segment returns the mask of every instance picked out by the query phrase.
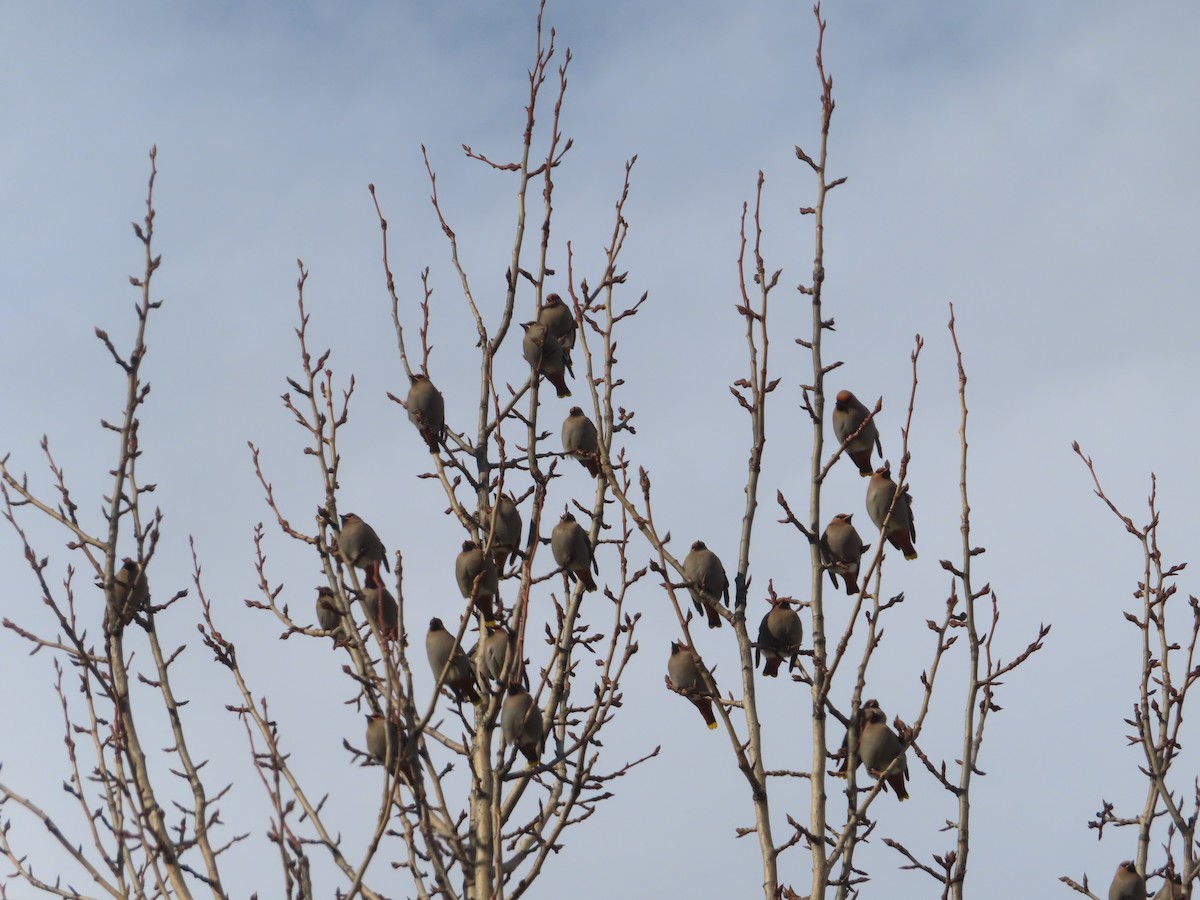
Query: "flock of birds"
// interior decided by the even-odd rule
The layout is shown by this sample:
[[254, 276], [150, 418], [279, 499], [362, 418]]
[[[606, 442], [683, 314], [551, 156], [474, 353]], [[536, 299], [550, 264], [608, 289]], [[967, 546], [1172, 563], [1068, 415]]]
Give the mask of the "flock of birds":
[[[500, 713], [502, 736], [534, 766], [541, 761], [545, 739], [542, 714], [521, 677], [511, 677], [509, 662], [515, 636], [495, 618], [501, 572], [514, 557], [521, 556], [522, 518], [515, 498], [503, 493], [481, 516], [484, 546], [465, 540], [455, 562], [455, 576], [462, 598], [470, 600], [482, 623], [482, 650], [466, 652], [440, 618], [431, 619], [425, 640], [432, 675], [460, 702], [482, 703], [479, 687], [493, 682], [506, 689]], [[868, 514], [885, 539], [910, 560], [917, 558], [911, 496], [892, 480], [889, 462], [872, 470], [872, 450], [883, 451], [871, 411], [846, 389], [837, 394], [831, 423], [838, 443], [868, 483], [865, 502]], [[398, 638], [398, 602], [380, 579], [380, 567], [390, 571], [383, 543], [374, 529], [356, 513], [343, 514], [335, 545], [341, 560], [364, 573], [358, 596], [370, 628], [385, 642]], [[523, 354], [534, 374], [546, 377], [561, 398], [571, 396], [564, 376], [573, 374], [571, 356], [577, 325], [573, 313], [557, 294], [549, 294], [535, 322], [524, 323]], [[864, 701], [857, 718], [858, 758], [871, 776], [884, 781], [902, 801], [908, 798], [906, 749], [875, 699]], [[729, 607], [729, 581], [719, 557], [701, 541], [694, 541], [682, 564], [685, 583], [695, 608], [712, 629], [721, 627], [720, 602]], [[784, 660], [795, 666], [803, 635], [802, 622], [787, 600], [774, 598], [759, 627], [755, 661], [766, 677], [776, 677]], [[857, 580], [866, 545], [852, 523], [852, 514], [840, 513], [832, 517], [820, 539], [821, 562], [836, 589], [840, 579], [848, 596], [860, 593]], [[555, 564], [586, 591], [595, 591], [598, 568], [588, 534], [568, 511], [553, 528], [549, 541]], [[710, 730], [718, 727], [701, 659], [693, 647], [677, 640], [671, 643], [667, 676], [671, 687], [695, 705]], [[148, 582], [142, 564], [126, 557], [112, 579], [112, 605], [106, 612], [106, 631], [123, 629], [149, 602]], [[444, 398], [425, 374], [413, 374], [406, 402], [408, 414], [432, 453], [438, 453], [445, 439]], [[404, 736], [395, 722], [375, 714], [367, 716], [366, 743], [369, 755], [411, 782], [413, 774]], [[597, 428], [579, 406], [572, 406], [561, 431], [563, 455], [575, 458], [594, 478], [603, 475]], [[329, 586], [319, 587], [315, 610], [319, 627], [340, 641], [350, 627]], [[1146, 900], [1146, 882], [1131, 860], [1119, 865], [1109, 890], [1109, 900]], [[1171, 876], [1154, 899], [1171, 900], [1185, 896], [1178, 876]], [[842, 746], [840, 776], [846, 775], [848, 734]]]

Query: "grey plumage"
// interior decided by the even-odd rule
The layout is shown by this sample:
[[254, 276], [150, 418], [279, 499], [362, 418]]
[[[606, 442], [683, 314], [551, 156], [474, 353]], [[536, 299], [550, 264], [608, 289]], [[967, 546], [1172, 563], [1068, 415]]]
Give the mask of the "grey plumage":
[[598, 435], [596, 427], [579, 406], [573, 406], [564, 421], [561, 435], [564, 454], [575, 457], [581, 465], [585, 467], [594, 478], [601, 474], [598, 451]]
[[858, 435], [846, 444], [846, 453], [858, 468], [861, 476], [866, 477], [872, 475], [871, 456], [872, 446], [883, 456], [878, 433], [874, 420], [866, 422], [871, 411], [857, 399], [854, 394], [847, 390], [842, 390], [836, 395], [835, 406], [832, 416], [833, 430], [840, 444], [844, 443], [857, 431]]
[[565, 382], [565, 371], [566, 365], [563, 349], [558, 339], [553, 336], [541, 322], [530, 322], [521, 324], [525, 332], [522, 344], [523, 355], [533, 371], [544, 375], [555, 387], [559, 398], [571, 397], [571, 393]]
[[905, 750], [898, 736], [887, 724], [886, 716], [876, 702], [869, 701], [860, 708], [860, 723], [858, 739], [858, 752], [860, 760], [870, 774], [878, 778], [898, 756], [900, 761], [887, 777], [886, 782], [895, 792], [900, 802], [909, 798], [905, 783], [909, 777]]
[[[916, 533], [912, 512], [912, 497], [906, 489], [895, 501], [884, 537], [909, 560], [916, 559], [918, 555], [914, 545]], [[867, 510], [875, 526], [882, 529], [898, 487], [891, 477], [890, 465], [886, 463], [873, 474], [868, 484], [866, 499]]]
[[481, 520], [482, 529], [485, 535], [490, 535], [490, 550], [495, 566], [502, 570], [510, 558], [517, 555], [521, 543], [523, 522], [516, 502], [506, 494], [502, 494], [497, 498], [495, 508], [486, 508], [482, 511]]
[[511, 636], [507, 630], [500, 626], [492, 626], [487, 629], [488, 633], [484, 640], [481, 670], [481, 681], [491, 680], [498, 681], [503, 675], [504, 665], [511, 646]]
[[410, 421], [415, 425], [430, 451], [436, 453], [445, 434], [444, 401], [443, 397], [425, 374], [416, 373], [411, 376], [411, 386], [406, 399], [407, 414]]
[[320, 628], [326, 631], [332, 632], [335, 641], [343, 634], [342, 623], [342, 615], [338, 609], [332, 590], [327, 586], [322, 586], [317, 589], [317, 597], [315, 606], [317, 621]]
[[361, 600], [367, 620], [382, 632], [384, 638], [396, 638], [398, 630], [398, 607], [395, 599], [386, 586], [377, 581], [372, 571], [368, 571], [364, 577], [364, 583], [361, 595]]
[[587, 534], [570, 513], [565, 513], [551, 532], [551, 550], [557, 564], [581, 582], [586, 591], [596, 591], [596, 583], [592, 576], [592, 568], [595, 564], [592, 548], [588, 540]]
[[859, 571], [861, 558], [869, 545], [865, 545], [852, 523], [852, 514], [838, 513], [829, 523], [821, 539], [820, 544], [824, 564], [835, 589], [838, 585], [837, 575], [841, 574], [847, 595], [856, 595], [859, 591], [856, 579]]
[[476, 608], [484, 618], [486, 623], [494, 623], [493, 600], [498, 591], [498, 572], [492, 560], [473, 541], [465, 541], [456, 559], [455, 570], [457, 584], [464, 599], [472, 598]]
[[114, 572], [112, 584], [112, 608], [105, 608], [104, 623], [106, 631], [113, 633], [118, 632], [133, 621], [135, 614], [142, 611], [147, 607], [149, 600], [148, 581], [143, 568], [136, 560], [126, 557]]
[[503, 736], [510, 745], [516, 746], [531, 764], [539, 763], [542, 751], [543, 735], [542, 713], [527, 690], [518, 683], [513, 683], [510, 687], [501, 709], [500, 719]]
[[724, 569], [717, 555], [709, 550], [703, 541], [694, 541], [683, 563], [685, 580], [696, 611], [707, 615], [708, 627], [713, 628], [721, 627], [721, 620], [715, 607], [723, 596], [725, 606], [729, 607], [729, 583]]
[[572, 310], [557, 293], [551, 293], [546, 297], [537, 319], [559, 343], [562, 349], [564, 365], [572, 378], [574, 376], [570, 350], [575, 346], [577, 324]]
[[445, 670], [443, 682], [453, 693], [458, 703], [468, 700], [473, 703], [480, 703], [481, 697], [474, 682], [474, 673], [470, 661], [453, 635], [444, 626], [443, 622], [438, 618], [432, 618], [430, 624], [426, 639], [427, 656], [434, 678], [440, 678]]
[[374, 529], [355, 513], [347, 513], [341, 517], [341, 528], [337, 537], [338, 551], [341, 557], [348, 565], [365, 570], [381, 565], [390, 572], [390, 567], [383, 544]]
[[1110, 886], [1108, 896], [1109, 900], [1145, 900], [1147, 895], [1145, 881], [1143, 877], [1137, 870], [1136, 866], [1132, 861], [1126, 860], [1119, 865]]
[[701, 664], [695, 651], [678, 642], [672, 642], [670, 655], [668, 661], [668, 678], [672, 687], [683, 694], [699, 710], [709, 730], [717, 728], [717, 724], [713, 709], [711, 698], [707, 695], [707, 690], [700, 669]]
[[763, 669], [763, 676], [776, 677], [783, 659], [789, 659], [789, 671], [795, 664], [803, 634], [802, 623], [798, 614], [785, 602], [774, 604], [761, 621], [755, 652], [755, 666], [759, 664], [763, 656], [766, 660]]

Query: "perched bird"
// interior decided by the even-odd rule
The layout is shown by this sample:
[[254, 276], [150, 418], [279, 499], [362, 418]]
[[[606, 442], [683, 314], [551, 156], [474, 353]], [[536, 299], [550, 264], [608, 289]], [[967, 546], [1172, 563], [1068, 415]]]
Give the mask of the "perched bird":
[[388, 751], [391, 750], [391, 772], [403, 777], [411, 783], [413, 781], [411, 763], [408, 757], [407, 739], [400, 731], [395, 723], [377, 714], [371, 714], [367, 717], [366, 736], [367, 752], [380, 764], [388, 766]]
[[[913, 543], [916, 535], [911, 505], [911, 497], [906, 488], [897, 498], [889, 520], [885, 537], [894, 547], [902, 552], [906, 560], [916, 559], [918, 555]], [[897, 491], [897, 486], [891, 478], [890, 465], [885, 462], [884, 466], [873, 474], [869, 482], [866, 497], [866, 509], [877, 528], [882, 528]]]
[[755, 666], [759, 664], [761, 657], [765, 656], [763, 675], [769, 677], [777, 677], [782, 660], [789, 659], [789, 670], [794, 666], [802, 639], [803, 631], [799, 615], [785, 602], [775, 603], [761, 621], [755, 653]]
[[517, 555], [521, 540], [523, 521], [516, 503], [508, 494], [502, 494], [497, 498], [495, 508], [487, 507], [482, 510], [481, 525], [484, 535], [490, 535], [490, 549], [496, 568], [501, 570], [506, 566], [509, 559]]
[[725, 606], [729, 606], [729, 583], [724, 569], [718, 557], [708, 549], [703, 541], [695, 541], [685, 559], [683, 566], [688, 589], [697, 612], [706, 613], [709, 628], [717, 628], [721, 626], [721, 620], [716, 610], [719, 599], [723, 596]]
[[129, 557], [124, 557], [121, 566], [113, 573], [112, 592], [113, 605], [111, 610], [106, 608], [104, 619], [106, 631], [118, 631], [131, 623], [136, 613], [146, 608], [149, 600], [148, 581], [140, 564]]
[[905, 750], [898, 736], [887, 724], [886, 716], [875, 700], [865, 702], [860, 709], [858, 739], [858, 756], [870, 775], [878, 778], [898, 756], [899, 761], [886, 778], [886, 786], [890, 785], [901, 802], [909, 798], [905, 783], [909, 777]]
[[406, 399], [406, 404], [408, 419], [415, 425], [431, 452], [436, 453], [445, 434], [444, 405], [444, 398], [425, 374], [417, 373], [410, 376], [411, 386]]
[[1110, 887], [1108, 895], [1109, 900], [1146, 900], [1146, 885], [1143, 876], [1139, 874], [1134, 862], [1128, 860], [1123, 862], [1118, 866]]
[[562, 429], [562, 440], [563, 450], [566, 455], [575, 457], [588, 471], [594, 478], [601, 474], [598, 451], [598, 436], [596, 427], [579, 406], [573, 406], [564, 421]]
[[354, 513], [347, 513], [341, 517], [341, 528], [337, 537], [337, 549], [342, 559], [349, 565], [364, 570], [374, 568], [377, 574], [380, 563], [387, 571], [391, 571], [383, 544], [372, 527]]
[[489, 679], [498, 681], [502, 676], [506, 659], [511, 645], [511, 636], [507, 630], [500, 625], [486, 627], [487, 635], [484, 639], [483, 654], [480, 675], [480, 680], [485, 682]]
[[388, 639], [395, 639], [398, 634], [398, 608], [396, 600], [386, 586], [377, 581], [373, 572], [369, 571], [364, 576], [364, 583], [361, 595], [361, 600], [368, 622], [380, 630], [383, 636]]
[[852, 596], [858, 593], [859, 589], [856, 581], [862, 555], [870, 546], [864, 545], [860, 536], [851, 521], [853, 514], [838, 513], [829, 523], [820, 541], [823, 560], [834, 587], [838, 587], [837, 575], [841, 573], [847, 594]]
[[1180, 876], [1176, 874], [1171, 874], [1168, 876], [1164, 876], [1164, 883], [1160, 889], [1154, 896], [1153, 900], [1183, 900], [1185, 894]]
[[455, 570], [456, 580], [463, 598], [471, 598], [476, 608], [484, 618], [485, 623], [494, 624], [493, 600], [498, 591], [498, 572], [492, 560], [472, 541], [464, 541], [461, 550], [456, 559]]
[[571, 397], [571, 393], [565, 382], [565, 369], [566, 365], [563, 349], [558, 339], [549, 332], [546, 326], [539, 322], [522, 323], [525, 333], [522, 346], [524, 357], [534, 371], [545, 376], [555, 387], [559, 398]]
[[453, 691], [456, 702], [461, 703], [466, 699], [475, 704], [482, 700], [475, 684], [474, 673], [470, 661], [458, 643], [439, 618], [432, 618], [430, 624], [426, 639], [427, 656], [435, 679], [442, 678], [442, 671], [446, 671], [442, 682]]
[[597, 587], [591, 571], [596, 565], [592, 549], [585, 531], [577, 522], [572, 514], [568, 512], [563, 514], [558, 524], [553, 528], [550, 539], [552, 554], [555, 562], [569, 574], [582, 583], [585, 591], [595, 591]]
[[694, 652], [678, 642], [671, 642], [671, 654], [668, 661], [668, 676], [671, 686], [678, 692], [682, 693], [699, 711], [709, 729], [717, 729], [717, 723], [710, 698], [707, 693], [700, 670], [698, 658]]
[[[834, 432], [840, 444], [845, 444], [846, 453], [857, 466], [862, 477], [866, 477], [872, 475], [871, 458], [871, 451], [874, 446], [882, 457], [882, 450], [877, 429], [873, 419], [864, 425], [871, 411], [864, 405], [850, 391], [844, 390], [837, 393], [832, 419]], [[859, 434], [851, 440], [847, 441], [857, 430]]]
[[322, 586], [317, 589], [316, 611], [317, 621], [320, 628], [333, 634], [333, 638], [335, 642], [343, 632], [342, 625], [342, 617], [335, 602], [332, 590], [327, 586]]
[[547, 331], [557, 339], [563, 351], [565, 368], [574, 377], [570, 351], [575, 345], [577, 324], [572, 310], [557, 293], [551, 293], [546, 298], [536, 320], [546, 327]]
[[531, 764], [537, 764], [542, 756], [543, 732], [542, 713], [527, 690], [519, 683], [514, 683], [509, 686], [508, 694], [503, 703], [500, 715], [502, 734], [508, 743], [517, 747]]

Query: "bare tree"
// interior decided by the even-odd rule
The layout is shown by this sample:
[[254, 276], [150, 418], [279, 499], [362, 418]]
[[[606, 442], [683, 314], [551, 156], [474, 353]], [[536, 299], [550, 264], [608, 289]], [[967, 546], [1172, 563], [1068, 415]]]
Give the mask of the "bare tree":
[[[858, 897], [873, 876], [862, 848], [875, 832], [874, 804], [906, 799], [911, 768], [944, 791], [947, 835], [884, 836], [899, 865], [933, 881], [944, 899], [967, 895], [972, 792], [978, 790], [985, 735], [1002, 681], [1044, 646], [1046, 625], [1012, 655], [997, 638], [1003, 604], [979, 574], [968, 492], [967, 371], [951, 306], [948, 333], [958, 362], [960, 545], [939, 562], [949, 581], [943, 608], [929, 619], [892, 586], [903, 557], [915, 558], [915, 520], [924, 514], [908, 478], [923, 337], [913, 338], [908, 396], [886, 398], [859, 386], [866, 404], [830, 376], [854, 372], [854, 359], [834, 359], [836, 297], [825, 296], [826, 206], [847, 177], [833, 177], [828, 143], [836, 102], [824, 54], [825, 20], [816, 6], [820, 136], [815, 152], [794, 151], [814, 175], [812, 271], [795, 288], [811, 305], [811, 325], [803, 336], [784, 335], [812, 372], [796, 390], [770, 364], [775, 291], [790, 277], [764, 258], [764, 174], [741, 216], [736, 313], [746, 334], [746, 369], [729, 390], [747, 417], [745, 505], [731, 570], [689, 528], [686, 510], [654, 508], [652, 470], [638, 461], [640, 423], [618, 360], [618, 342], [650, 298], [622, 268], [636, 156], [626, 162], [607, 243], [598, 259], [578, 261], [572, 243], [555, 236], [555, 176], [573, 146], [560, 129], [571, 61], [539, 14], [520, 142], [510, 155], [463, 152], [516, 191], [511, 251], [499, 303], [482, 303], [481, 277], [465, 264], [454, 214], [440, 199], [434, 162], [425, 155], [431, 202], [477, 343], [470, 417], [446, 418], [443, 374], [467, 364], [437, 351], [438, 306], [426, 267], [417, 286], [399, 286], [390, 259], [386, 188], [370, 185], [404, 395], [389, 394], [430, 454], [422, 479], [437, 483], [462, 542], [448, 548], [397, 548], [371, 525], [371, 509], [349, 509], [342, 487], [346, 430], [355, 428], [355, 378], [318, 336], [321, 321], [304, 297], [309, 269], [297, 260], [298, 369], [286, 381], [284, 411], [299, 427], [319, 504], [302, 512], [304, 486], [276, 487], [267, 453], [250, 442], [251, 460], [274, 525], [255, 529], [257, 595], [245, 604], [280, 629], [281, 652], [309, 640], [341, 660], [343, 701], [362, 715], [363, 731], [343, 740], [345, 760], [379, 775], [372, 828], [364, 843], [349, 842], [327, 803], [329, 786], [296, 765], [302, 742], [271, 712], [272, 692], [242, 666], [245, 644], [230, 613], [209, 598], [195, 549], [191, 587], [163, 599], [148, 588], [163, 520], [138, 477], [138, 421], [150, 391], [142, 366], [154, 300], [154, 150], [144, 220], [133, 227], [145, 256], [131, 350], [96, 332], [127, 381], [119, 422], [103, 424], [119, 441], [101, 527], [86, 520], [44, 439], [52, 487], [42, 492], [0, 460], [4, 508], [59, 632], [51, 638], [6, 618], [3, 625], [37, 650], [53, 652], [67, 747], [67, 792], [78, 804], [78, 822], [62, 821], [13, 788], [0, 783], [0, 801], [43, 827], [91, 880], [90, 893], [41, 874], [28, 859], [17, 816], [2, 821], [0, 845], [21, 882], [57, 896], [226, 896], [221, 854], [251, 833], [221, 827], [220, 803], [237, 785], [193, 757], [171, 671], [183, 648], [159, 645], [157, 617], [192, 615], [202, 644], [241, 699], [228, 707], [247, 743], [271, 819], [265, 835], [287, 897], [315, 897], [314, 873], [333, 869], [341, 897], [382, 897], [400, 888], [422, 898], [514, 899], [527, 893], [568, 837], [612, 796], [615, 782], [660, 753], [653, 745], [626, 759], [605, 747], [606, 730], [619, 718], [631, 660], [643, 642], [667, 662], [665, 684], [727, 737], [732, 780], [745, 785], [753, 822], [735, 834], [757, 837], [766, 899], [807, 897]], [[1150, 783], [1142, 814], [1120, 819], [1107, 802], [1093, 824], [1138, 827], [1137, 870], [1146, 874], [1154, 821], [1167, 817], [1166, 860], [1153, 874], [1195, 880], [1194, 810], [1170, 782], [1200, 619], [1183, 651], [1168, 635], [1165, 610], [1179, 566], [1163, 570], [1156, 543], [1158, 516], [1151, 496], [1151, 524], [1139, 530], [1108, 503], [1146, 550], [1141, 615], [1127, 615], [1142, 634], [1143, 677], [1132, 725]], [[782, 524], [808, 562], [808, 583], [755, 585], [753, 550], [771, 405], [803, 409], [811, 434], [807, 507], [774, 485]], [[27, 535], [22, 515], [29, 506], [58, 526], [105, 598], [101, 646], [94, 645], [95, 620], [76, 608], [74, 565], [59, 579]], [[405, 557], [440, 552], [461, 593], [442, 618], [416, 621], [406, 597]], [[809, 726], [804, 740], [776, 760], [758, 695], [763, 678], [782, 674]], [[309, 608], [293, 608], [271, 549], [294, 542], [322, 573]], [[830, 518], [822, 496], [829, 479], [869, 474], [866, 506], [875, 528], [856, 532], [849, 513]], [[931, 635], [922, 660], [900, 667], [877, 652], [902, 616], [925, 622]], [[948, 696], [962, 705], [961, 745], [934, 749], [921, 740], [932, 704]], [[677, 633], [645, 637], [637, 588], [654, 574], [676, 618]], [[921, 684], [919, 704], [886, 717], [875, 686], [889, 678]], [[165, 711], [174, 741], [160, 766], [139, 739], [139, 725]], [[717, 672], [703, 658], [720, 641], [737, 647], [737, 673]], [[135, 706], [129, 684], [139, 680], [156, 691], [160, 709]], [[808, 809], [792, 809], [777, 783], [807, 784]], [[951, 654], [963, 655], [961, 683], [940, 675]], [[848, 610], [827, 605], [826, 578], [849, 598]], [[424, 641], [432, 689], [417, 676]], [[565, 251], [565, 273], [548, 265], [558, 249]], [[1172, 673], [1168, 656], [1183, 652], [1185, 665]], [[509, 380], [506, 359], [528, 364]]]

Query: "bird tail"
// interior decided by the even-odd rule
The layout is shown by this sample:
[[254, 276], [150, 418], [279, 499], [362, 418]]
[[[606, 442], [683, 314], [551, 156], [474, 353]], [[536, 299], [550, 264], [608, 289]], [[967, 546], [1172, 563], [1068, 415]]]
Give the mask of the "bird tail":
[[716, 729], [718, 725], [713, 710], [711, 700], [707, 698], [702, 697], [700, 698], [690, 698], [701, 714], [707, 726], [711, 730]]

